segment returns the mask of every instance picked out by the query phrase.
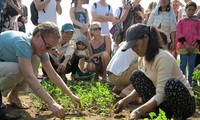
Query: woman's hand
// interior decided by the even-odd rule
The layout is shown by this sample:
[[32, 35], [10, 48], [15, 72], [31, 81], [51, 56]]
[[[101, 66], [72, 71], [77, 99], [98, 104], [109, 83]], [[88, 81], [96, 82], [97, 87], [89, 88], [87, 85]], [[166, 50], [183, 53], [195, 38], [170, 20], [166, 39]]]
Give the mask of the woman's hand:
[[122, 99], [118, 101], [114, 106], [114, 113], [120, 113], [123, 109], [123, 107], [124, 109], [126, 105], [127, 105], [124, 100], [125, 99]]
[[56, 117], [61, 118], [63, 118], [65, 116], [65, 112], [62, 106], [61, 106], [55, 102], [54, 102], [50, 105], [50, 109]]
[[138, 110], [136, 109], [137, 110], [133, 110], [130, 115], [130, 120], [138, 120], [140, 118], [140, 114]]
[[131, 4], [125, 4], [124, 7], [125, 10], [129, 11], [131, 8]]
[[191, 51], [191, 49], [190, 46], [186, 43], [188, 42], [185, 42], [183, 43], [188, 53], [192, 52]]
[[175, 44], [172, 42], [169, 47], [170, 51], [174, 51], [175, 49]]
[[87, 32], [88, 32], [88, 25], [86, 24], [82, 24], [82, 26], [81, 27], [84, 33]]

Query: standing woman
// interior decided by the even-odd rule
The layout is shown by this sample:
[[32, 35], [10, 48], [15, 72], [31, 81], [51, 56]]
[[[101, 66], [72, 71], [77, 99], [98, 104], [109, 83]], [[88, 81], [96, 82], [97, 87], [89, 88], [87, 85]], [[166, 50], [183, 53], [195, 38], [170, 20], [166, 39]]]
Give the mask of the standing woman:
[[171, 4], [172, 2], [172, 8], [173, 6], [174, 13], [176, 17], [176, 21], [180, 20], [178, 19], [179, 9], [180, 7], [184, 7], [184, 5], [178, 0], [172, 0]]
[[[90, 24], [89, 23], [89, 18], [87, 9], [83, 8], [82, 5], [84, 4], [84, 0], [72, 0], [71, 6], [73, 3], [74, 5], [74, 7], [71, 7], [70, 10], [70, 17], [73, 23], [74, 29], [74, 34], [72, 40], [75, 40], [81, 36], [85, 35], [89, 39], [90, 39], [89, 36], [88, 28]], [[82, 59], [81, 58], [79, 62], [80, 68], [83, 72], [84, 68], [84, 60]]]
[[176, 18], [174, 14], [173, 9], [170, 4], [170, 0], [159, 0], [159, 1], [155, 8], [151, 13], [147, 23], [148, 26], [153, 26], [160, 29], [162, 31], [167, 34], [169, 46], [169, 50], [172, 51], [174, 51], [175, 47], [175, 42], [176, 22]]
[[124, 107], [138, 97], [141, 97], [144, 103], [144, 104], [140, 106], [131, 112], [130, 119], [133, 120], [138, 120], [141, 116], [145, 116], [149, 114], [149, 113], [153, 111], [158, 112], [160, 107], [165, 113], [167, 118], [169, 119], [173, 117], [176, 120], [180, 120], [185, 119], [191, 116], [195, 113], [195, 100], [193, 92], [191, 87], [188, 81], [180, 70], [175, 58], [167, 51], [162, 48], [159, 42], [160, 41], [160, 37], [155, 27], [147, 26], [143, 24], [137, 24], [130, 27], [127, 31], [127, 38], [126, 42], [127, 44], [124, 48], [124, 50], [131, 48], [137, 53], [140, 58], [138, 60], [138, 70], [134, 71], [131, 76], [130, 79], [134, 88], [134, 90], [127, 96], [119, 101], [115, 105], [115, 112], [120, 112], [122, 109]]
[[99, 73], [101, 76], [102, 74], [102, 80], [106, 80], [107, 79], [106, 74], [106, 69], [108, 64], [110, 60], [111, 46], [111, 42], [110, 37], [106, 35], [104, 37], [101, 33], [101, 28], [100, 23], [96, 22], [95, 22], [91, 24], [90, 29], [91, 39], [90, 43], [91, 47], [90, 54], [90, 58], [89, 58], [91, 62], [89, 62], [87, 67], [88, 71]]

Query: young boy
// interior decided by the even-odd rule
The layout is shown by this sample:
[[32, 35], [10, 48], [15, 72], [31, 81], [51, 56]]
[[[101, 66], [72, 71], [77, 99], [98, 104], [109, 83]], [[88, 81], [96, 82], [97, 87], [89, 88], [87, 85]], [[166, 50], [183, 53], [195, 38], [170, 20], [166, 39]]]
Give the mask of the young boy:
[[[88, 61], [89, 59], [89, 50], [90, 46], [89, 48], [88, 38], [84, 35], [83, 35], [79, 37], [75, 40], [76, 46], [75, 56], [78, 56], [79, 60], [82, 58], [84, 58], [84, 61]], [[86, 79], [91, 78], [92, 74], [90, 73], [86, 70], [82, 71], [79, 69], [78, 68], [76, 72], [77, 72], [74, 76], [72, 73], [72, 77], [74, 77], [74, 79]], [[78, 64], [77, 65], [78, 67]]]

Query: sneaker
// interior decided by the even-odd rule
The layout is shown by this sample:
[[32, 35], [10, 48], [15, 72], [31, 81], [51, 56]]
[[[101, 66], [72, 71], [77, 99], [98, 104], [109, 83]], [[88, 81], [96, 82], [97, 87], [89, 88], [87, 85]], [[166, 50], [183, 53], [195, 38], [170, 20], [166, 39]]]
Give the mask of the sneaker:
[[81, 72], [76, 72], [76, 74], [74, 76], [75, 79], [80, 80], [92, 80], [94, 75], [93, 73], [86, 71], [83, 72], [79, 73]]

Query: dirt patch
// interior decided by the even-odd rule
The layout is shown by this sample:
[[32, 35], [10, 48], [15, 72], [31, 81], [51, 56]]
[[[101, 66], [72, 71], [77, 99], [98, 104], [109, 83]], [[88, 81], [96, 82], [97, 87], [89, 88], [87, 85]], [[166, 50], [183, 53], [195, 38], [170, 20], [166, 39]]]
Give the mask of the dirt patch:
[[[24, 95], [20, 95], [20, 100], [24, 102], [29, 104], [28, 105], [31, 107], [28, 109], [19, 109], [13, 108], [10, 106], [8, 106], [6, 110], [8, 114], [9, 114], [21, 117], [18, 119], [20, 120], [60, 120], [59, 118], [55, 118], [54, 115], [52, 115], [51, 111], [47, 110], [45, 111], [41, 111], [34, 106], [35, 102], [36, 101], [31, 100], [28, 96], [28, 94]], [[110, 113], [110, 116], [109, 116], [102, 118], [101, 115], [97, 114], [93, 114], [89, 112], [85, 111], [80, 115], [67, 113], [66, 115], [66, 119], [69, 120], [76, 120], [75, 118], [79, 119], [80, 120], [103, 120], [101, 119], [108, 120], [127, 120], [128, 117], [129, 119], [130, 112], [134, 109], [139, 106], [139, 104], [137, 105], [131, 104], [124, 110], [119, 114]], [[198, 107], [197, 106], [196, 112], [192, 117], [187, 120], [196, 120], [200, 119], [200, 108]], [[118, 101], [117, 99], [114, 101]], [[5, 102], [5, 99], [4, 100]]]

